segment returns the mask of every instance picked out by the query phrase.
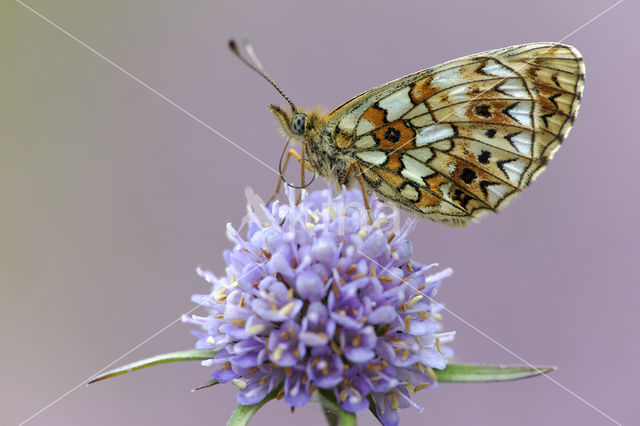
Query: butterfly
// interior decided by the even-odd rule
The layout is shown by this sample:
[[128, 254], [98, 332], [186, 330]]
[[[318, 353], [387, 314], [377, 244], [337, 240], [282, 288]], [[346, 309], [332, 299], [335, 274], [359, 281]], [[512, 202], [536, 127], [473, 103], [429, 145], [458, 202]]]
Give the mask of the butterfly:
[[306, 111], [297, 107], [267, 75], [250, 47], [246, 50], [256, 66], [243, 59], [232, 40], [230, 47], [238, 57], [268, 80], [290, 104], [289, 110], [273, 105], [269, 106], [284, 136], [302, 144], [301, 154], [289, 150], [284, 165], [292, 155], [301, 162], [304, 185], [304, 167], [339, 185], [360, 184], [366, 202], [366, 192], [371, 191], [384, 201], [423, 217], [452, 226], [463, 226], [489, 212], [497, 212], [529, 185], [545, 168], [568, 134], [576, 117], [582, 95], [585, 70], [581, 55], [574, 47], [557, 43], [536, 43], [513, 46], [466, 56], [397, 79], [362, 93], [327, 114], [317, 110]]

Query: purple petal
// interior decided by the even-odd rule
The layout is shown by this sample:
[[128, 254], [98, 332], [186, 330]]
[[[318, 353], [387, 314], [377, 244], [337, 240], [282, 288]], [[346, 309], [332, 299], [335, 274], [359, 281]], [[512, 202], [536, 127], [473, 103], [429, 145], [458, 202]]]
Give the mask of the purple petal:
[[[310, 382], [306, 379], [304, 371], [294, 371], [291, 376], [287, 376], [285, 379], [284, 390], [285, 394], [284, 399], [290, 406], [295, 407], [301, 406], [307, 403], [311, 399], [311, 395], [309, 392], [309, 386]], [[305, 378], [306, 385], [302, 383]]]
[[386, 237], [381, 231], [377, 230], [367, 236], [362, 244], [359, 249], [359, 252], [363, 254], [366, 257], [375, 258], [381, 255], [389, 248]]
[[431, 348], [423, 348], [420, 352], [419, 356], [420, 358], [420, 362], [424, 365], [429, 366], [433, 368], [440, 369], [444, 369], [446, 366], [446, 361], [444, 357], [435, 349]]
[[318, 275], [310, 271], [305, 271], [298, 275], [296, 279], [295, 285], [297, 293], [304, 299], [311, 301], [319, 301], [324, 297], [325, 293], [324, 283]]
[[368, 316], [368, 322], [372, 324], [390, 323], [397, 317], [397, 313], [395, 308], [389, 305], [385, 305], [378, 308], [372, 312]]
[[330, 351], [327, 347], [319, 348], [315, 348], [307, 365], [307, 373], [309, 376], [319, 388], [333, 388], [342, 380], [343, 368], [343, 362], [339, 356], [330, 352]]
[[386, 426], [395, 426], [399, 425], [399, 416], [398, 411], [391, 408], [391, 402], [390, 397], [385, 396], [385, 394], [376, 392], [372, 394], [375, 402], [377, 415], [381, 422]]
[[272, 275], [281, 274], [284, 278], [288, 280], [292, 280], [295, 275], [291, 266], [292, 259], [290, 258], [290, 254], [285, 253], [281, 251], [272, 256], [270, 260], [267, 263], [267, 267]]
[[262, 236], [265, 245], [265, 249], [270, 253], [274, 253], [281, 247], [284, 242], [284, 238], [281, 230], [275, 228], [272, 226], [267, 228], [262, 231]]
[[338, 254], [338, 248], [336, 242], [332, 239], [326, 237], [322, 237], [314, 241], [312, 248], [312, 252], [315, 259], [321, 262], [330, 267], [336, 262]]
[[345, 411], [352, 412], [357, 412], [368, 408], [369, 403], [366, 397], [370, 392], [371, 388], [367, 381], [357, 376], [354, 376], [345, 380], [334, 390], [338, 403]]

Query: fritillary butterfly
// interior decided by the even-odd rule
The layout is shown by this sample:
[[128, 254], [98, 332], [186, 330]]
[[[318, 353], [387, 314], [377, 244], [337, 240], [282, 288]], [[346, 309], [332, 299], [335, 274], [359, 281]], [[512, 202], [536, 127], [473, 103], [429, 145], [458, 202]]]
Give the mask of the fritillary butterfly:
[[373, 191], [383, 200], [426, 218], [453, 226], [462, 226], [488, 212], [497, 212], [534, 180], [545, 168], [569, 132], [577, 114], [583, 89], [584, 66], [580, 53], [573, 47], [557, 43], [534, 43], [503, 48], [467, 56], [402, 77], [360, 94], [326, 115], [318, 110], [306, 111], [297, 108], [264, 73], [256, 58], [257, 67], [250, 65], [268, 79], [291, 105], [289, 111], [271, 104], [270, 109], [275, 116], [285, 137], [302, 143], [302, 155], [294, 155], [317, 173], [332, 182], [349, 185], [359, 181], [365, 191]]

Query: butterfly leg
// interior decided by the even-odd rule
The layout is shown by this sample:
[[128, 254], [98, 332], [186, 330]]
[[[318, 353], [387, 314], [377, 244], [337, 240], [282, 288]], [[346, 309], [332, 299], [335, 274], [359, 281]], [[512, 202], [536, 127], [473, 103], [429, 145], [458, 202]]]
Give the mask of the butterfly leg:
[[373, 224], [373, 220], [367, 194], [365, 189], [365, 185], [362, 176], [362, 170], [359, 164], [355, 160], [348, 165], [347, 169], [343, 178], [342, 184], [346, 184], [348, 178], [352, 170], [355, 171], [358, 180], [360, 184], [362, 194], [364, 203], [368, 214], [370, 224]]
[[[306, 188], [305, 187], [305, 168], [304, 166], [306, 162], [305, 155], [305, 148], [304, 143], [303, 143], [301, 151], [301, 158], [298, 160], [301, 165], [301, 185], [300, 183], [301, 188]], [[297, 197], [296, 205], [300, 203], [302, 198], [302, 189], [299, 192], [298, 199]]]
[[[298, 152], [291, 148], [287, 153], [283, 163], [282, 172], [285, 173], [289, 160], [293, 156], [301, 165], [305, 166], [301, 167], [302, 171], [302, 175], [304, 176], [304, 171], [305, 167], [306, 169], [313, 172], [313, 169], [310, 163], [305, 160]], [[281, 186], [284, 181], [282, 174], [278, 178], [275, 190], [273, 194], [266, 204], [268, 205], [276, 198], [279, 193]], [[304, 177], [302, 181], [304, 187]]]

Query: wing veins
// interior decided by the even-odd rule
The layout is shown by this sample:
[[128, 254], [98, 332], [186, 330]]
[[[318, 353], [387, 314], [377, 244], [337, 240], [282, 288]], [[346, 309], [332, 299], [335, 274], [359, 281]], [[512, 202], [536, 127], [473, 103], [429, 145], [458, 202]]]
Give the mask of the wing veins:
[[[542, 59], [561, 60], [574, 61], [578, 63], [583, 61], [580, 59], [582, 58], [578, 58], [574, 57], [572, 58], [556, 57], [540, 56], [536, 56], [532, 59]], [[533, 65], [535, 64], [530, 64]]]
[[[486, 206], [493, 211], [491, 205], [479, 198], [474, 194], [466, 189], [461, 185], [449, 176], [438, 170], [434, 168], [429, 166], [429, 168], [449, 182], [457, 188], [459, 188], [466, 194], [480, 202]], [[408, 155], [417, 161], [422, 162], [422, 161], [416, 158], [409, 154]], [[468, 209], [462, 208], [466, 211]]]
[[534, 82], [529, 82], [532, 84], [532, 88], [535, 89], [536, 86], [540, 86], [548, 88], [553, 89], [556, 91], [571, 95], [575, 97], [577, 93], [566, 90], [559, 88], [556, 86], [549, 85], [536, 81]]
[[558, 47], [568, 50], [565, 45], [563, 45], [560, 43], [556, 43], [544, 44], [540, 45], [540, 43], [532, 43], [536, 46], [532, 46], [528, 49], [514, 52], [517, 48], [524, 46], [522, 45], [510, 46], [515, 48], [507, 51], [503, 56], [507, 58], [521, 56], [527, 53], [532, 52], [538, 50], [548, 49]]
[[[493, 81], [506, 81], [512, 79], [517, 79], [524, 80], [519, 74], [512, 77], [496, 77], [481, 79], [469, 80], [465, 82], [461, 83], [454, 84], [436, 92], [435, 92], [424, 99], [421, 103], [445, 91], [453, 88], [478, 82]], [[471, 100], [482, 99], [477, 97], [475, 98], [468, 99]], [[491, 90], [490, 88], [486, 91]]]
[[[553, 108], [547, 107], [539, 103], [538, 104], [541, 108], [542, 109], [550, 111], [554, 111], [559, 115], [569, 118], [572, 116], [560, 110]], [[563, 125], [565, 124], [564, 122]]]
[[490, 172], [479, 166], [466, 160], [441, 149], [431, 148], [435, 151], [438, 151], [443, 153], [464, 163], [473, 167], [479, 168], [489, 175], [500, 181], [504, 184], [516, 190], [519, 189], [519, 186], [515, 186], [499, 177], [494, 175]]
[[[446, 63], [433, 66], [398, 78], [373, 88], [359, 93], [332, 110], [328, 115], [330, 117], [340, 109], [357, 98], [366, 94], [380, 89], [385, 86], [395, 83], [399, 80], [404, 79], [414, 78], [416, 79], [403, 86], [399, 86], [398, 89], [406, 87], [418, 80], [446, 71], [477, 63], [482, 62], [488, 59], [494, 59], [488, 56], [486, 57], [479, 57], [478, 60], [472, 61], [457, 65], [450, 66], [446, 68], [434, 69], [440, 66], [446, 65]], [[450, 61], [453, 62], [457, 61], [463, 58], [460, 58]]]
[[[477, 100], [484, 101], [519, 101], [517, 102], [526, 101], [531, 102], [535, 104], [536, 102], [530, 97], [528, 98], [490, 98], [472, 99], [465, 101], [455, 103], [451, 103], [446, 106], [434, 109], [433, 112], [438, 111], [450, 107], [472, 102]], [[450, 122], [448, 121], [442, 121], [444, 122], [435, 121], [436, 124]], [[420, 116], [415, 116], [418, 117]]]
[[[413, 182], [426, 191], [435, 197], [461, 211], [468, 215], [470, 212], [460, 206], [459, 206], [452, 202], [447, 200], [431, 190], [430, 190], [426, 184], [422, 185], [418, 184], [417, 182]], [[375, 167], [371, 170], [373, 170], [376, 174], [382, 181], [386, 182], [386, 180], [377, 172]], [[400, 192], [394, 187], [390, 185], [394, 190], [400, 197], [404, 198]], [[441, 174], [435, 170], [433, 170], [438, 174]], [[407, 178], [401, 177], [405, 180]], [[398, 174], [392, 171], [393, 173]], [[456, 215], [451, 215], [454, 216]]]
[[[498, 146], [492, 144], [486, 141], [481, 140], [470, 137], [462, 136], [459, 135], [455, 137], [457, 138], [474, 141], [484, 145], [506, 153], [512, 155], [514, 155], [527, 161], [531, 161], [535, 159], [534, 158], [523, 155], [519, 153], [515, 153], [513, 152]], [[534, 133], [536, 132], [531, 132]]]
[[542, 68], [553, 70], [558, 72], [562, 72], [567, 74], [574, 75], [580, 77], [584, 77], [584, 74], [579, 72], [576, 73], [549, 66], [542, 65], [538, 64], [528, 64], [533, 67]]
[[[474, 141], [497, 150], [504, 152], [510, 155], [514, 155], [527, 161], [535, 161], [534, 157], [529, 157], [519, 153], [515, 153], [506, 149], [482, 140], [470, 137], [457, 135], [453, 139], [462, 139]], [[433, 149], [428, 145], [419, 147], [401, 148], [384, 148], [377, 146], [372, 147], [363, 149], [354, 150], [358, 152], [374, 151], [406, 153], [410, 155], [410, 152], [419, 149], [426, 148]], [[423, 161], [416, 158], [416, 160], [421, 162]], [[448, 140], [446, 139], [442, 139], [441, 141]]]

